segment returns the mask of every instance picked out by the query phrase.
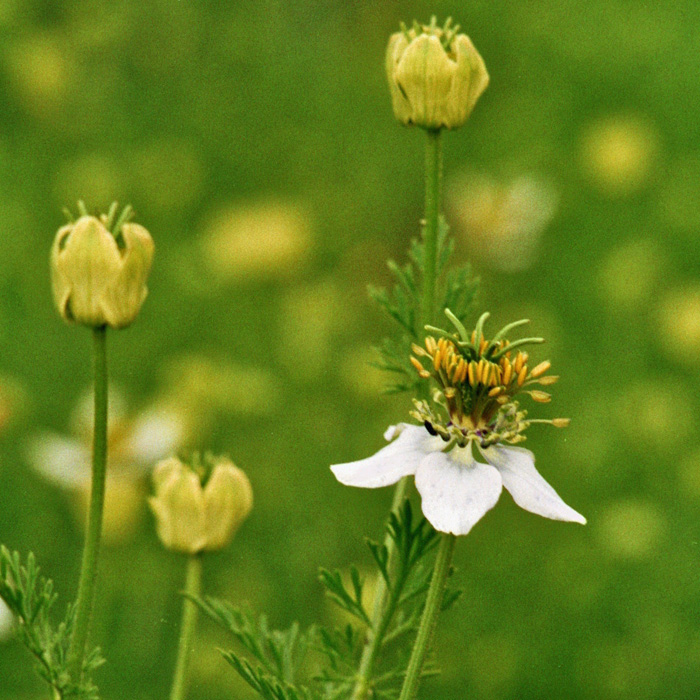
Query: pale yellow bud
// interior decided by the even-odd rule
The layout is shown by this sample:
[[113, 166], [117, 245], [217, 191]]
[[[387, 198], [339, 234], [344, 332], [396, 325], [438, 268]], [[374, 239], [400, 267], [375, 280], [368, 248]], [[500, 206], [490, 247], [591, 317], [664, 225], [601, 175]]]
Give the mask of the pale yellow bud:
[[58, 230], [51, 252], [51, 270], [53, 295], [59, 313], [65, 321], [94, 327], [109, 326], [113, 328], [124, 328], [134, 321], [147, 294], [146, 282], [151, 266], [154, 249], [151, 237], [147, 230], [138, 224], [126, 223], [122, 225], [120, 244], [99, 219], [92, 216], [83, 216], [76, 221]]
[[432, 130], [444, 128], [453, 129], [465, 123], [478, 99], [488, 85], [489, 78], [483, 59], [465, 34], [459, 34], [450, 38], [446, 49], [443, 42], [447, 39], [442, 29], [431, 26], [422, 28], [420, 35], [414, 27], [411, 31], [395, 33], [389, 40], [386, 57], [386, 68], [394, 112], [397, 119], [404, 124], [413, 124]]
[[192, 468], [174, 457], [157, 464], [153, 476], [155, 495], [148, 500], [156, 518], [158, 536], [166, 548], [191, 554], [225, 548], [250, 512], [253, 500], [252, 488], [246, 474], [227, 459], [219, 458], [215, 460], [208, 479], [203, 486], [199, 476]]

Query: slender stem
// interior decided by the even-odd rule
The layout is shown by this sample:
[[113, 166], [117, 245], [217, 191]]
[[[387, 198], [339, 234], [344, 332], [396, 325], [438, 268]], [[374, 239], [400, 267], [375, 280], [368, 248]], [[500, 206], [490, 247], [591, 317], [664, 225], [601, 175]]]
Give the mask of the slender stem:
[[434, 322], [437, 276], [437, 249], [440, 207], [441, 201], [442, 165], [441, 130], [427, 131], [426, 154], [425, 209], [425, 222], [423, 232], [424, 254], [422, 299], [421, 312], [421, 322], [418, 330], [421, 337], [425, 334], [424, 326]]
[[[198, 608], [189, 598], [185, 598], [183, 604], [182, 619], [177, 659], [175, 668], [170, 696], [170, 700], [184, 700], [186, 687], [188, 662], [198, 615]], [[194, 554], [189, 557], [186, 574], [185, 593], [189, 596], [199, 596], [201, 591], [202, 571], [202, 554]]]
[[[388, 628], [396, 606], [389, 599], [389, 591], [384, 577], [379, 574], [376, 586], [372, 619], [372, 625], [367, 642], [364, 647], [352, 696], [352, 700], [364, 700], [369, 694], [372, 673], [376, 657]], [[408, 478], [404, 477], [398, 483], [394, 493], [391, 512], [396, 512], [406, 497], [406, 492], [408, 488]], [[396, 551], [394, 543], [388, 533], [384, 543], [388, 551], [387, 570], [392, 571]]]
[[106, 327], [93, 328], [94, 350], [94, 422], [91, 489], [86, 538], [84, 546], [73, 628], [67, 660], [69, 672], [73, 681], [77, 684], [81, 680], [86, 646], [94, 597], [100, 544], [101, 539], [107, 462], [107, 418], [108, 408]]
[[[421, 304], [417, 333], [421, 337], [425, 334], [424, 326], [434, 321], [434, 314], [437, 280], [437, 250], [439, 219], [441, 199], [442, 164], [441, 131], [427, 131], [425, 191], [425, 220], [423, 232], [424, 253]], [[356, 682], [353, 691], [352, 700], [364, 700], [368, 697], [374, 664], [394, 611], [388, 599], [389, 593], [383, 577], [378, 576], [372, 619], [372, 628], [362, 654]], [[395, 489], [391, 510], [396, 511], [405, 498], [409, 484], [409, 477], [403, 477]], [[393, 540], [387, 535], [385, 542], [389, 555], [388, 568], [392, 570], [395, 548]]]
[[456, 539], [455, 535], [447, 534], [442, 534], [429, 590], [419, 629], [416, 638], [399, 700], [413, 700], [417, 692], [425, 659], [429, 650], [432, 637], [440, 610], [446, 582], [449, 575]]

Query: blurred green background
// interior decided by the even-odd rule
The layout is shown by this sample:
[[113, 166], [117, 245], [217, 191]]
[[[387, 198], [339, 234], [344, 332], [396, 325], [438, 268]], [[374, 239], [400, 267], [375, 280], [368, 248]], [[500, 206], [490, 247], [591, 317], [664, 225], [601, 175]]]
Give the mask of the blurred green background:
[[[384, 427], [407, 417], [407, 399], [380, 395], [384, 378], [365, 364], [387, 326], [366, 298], [365, 285], [387, 283], [386, 257], [401, 259], [422, 214], [423, 133], [398, 126], [392, 117], [383, 70], [384, 43], [402, 19], [454, 16], [484, 56], [492, 81], [466, 127], [445, 137], [445, 209], [458, 241], [458, 260], [470, 260], [483, 279], [478, 311], [489, 309], [495, 324], [527, 316], [548, 341], [534, 359], [549, 359], [562, 378], [542, 416], [572, 416], [567, 432], [533, 428], [528, 437], [542, 473], [589, 522], [586, 528], [547, 521], [515, 508], [508, 494], [457, 547], [457, 579], [466, 594], [440, 625], [435, 645], [443, 674], [423, 684], [422, 698], [440, 699], [631, 698], [695, 698], [700, 684], [700, 446], [697, 381], [700, 352], [700, 158], [699, 5], [693, 0], [638, 3], [625, 0], [490, 2], [123, 0], [0, 0], [0, 541], [23, 552], [32, 549], [66, 602], [74, 595], [79, 563], [84, 479], [72, 459], [87, 439], [80, 407], [91, 381], [89, 332], [63, 325], [52, 307], [46, 258], [64, 207], [83, 197], [91, 211], [130, 201], [157, 244], [148, 300], [132, 329], [110, 335], [111, 377], [123, 405], [111, 437], [114, 463], [93, 635], [109, 662], [96, 676], [105, 700], [165, 698], [175, 654], [184, 561], [159, 547], [145, 502], [155, 441], [228, 453], [250, 475], [256, 508], [230, 548], [205, 562], [208, 591], [268, 612], [274, 625], [335, 620], [316, 579], [317, 566], [370, 568], [363, 537], [379, 537], [392, 492], [353, 490], [337, 485], [327, 465], [366, 456], [381, 446]], [[202, 620], [193, 664], [191, 700], [250, 696], [214, 649], [229, 643], [210, 622]], [[0, 699], [33, 700], [47, 695], [22, 648], [8, 637], [0, 642]]]

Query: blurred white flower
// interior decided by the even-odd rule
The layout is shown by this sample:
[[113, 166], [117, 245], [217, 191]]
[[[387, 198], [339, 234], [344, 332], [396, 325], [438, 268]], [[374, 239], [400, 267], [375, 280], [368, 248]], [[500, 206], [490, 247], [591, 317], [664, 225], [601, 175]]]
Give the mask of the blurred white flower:
[[393, 484], [405, 476], [414, 475], [416, 487], [421, 496], [423, 513], [436, 530], [463, 536], [497, 503], [504, 486], [521, 508], [550, 519], [586, 524], [585, 518], [567, 505], [536, 470], [533, 453], [521, 447], [506, 447], [496, 444], [479, 450], [487, 463], [477, 462], [473, 455], [471, 439], [464, 447], [448, 444], [440, 437], [431, 435], [425, 427], [406, 424], [389, 427], [384, 438], [393, 441], [374, 455], [364, 460], [332, 466], [332, 471], [341, 483], [357, 487], [376, 488]]
[[[156, 462], [180, 449], [189, 437], [189, 427], [184, 416], [166, 405], [154, 405], [133, 416], [127, 416], [123, 397], [113, 389], [110, 394], [110, 408], [108, 426], [108, 466], [103, 529], [106, 542], [119, 542], [130, 535], [138, 521], [145, 498], [144, 478]], [[92, 395], [87, 395], [80, 401], [71, 418], [72, 436], [46, 431], [35, 436], [28, 442], [27, 453], [29, 464], [46, 479], [70, 492], [78, 522], [84, 524], [91, 477], [91, 451], [93, 406]]]
[[14, 627], [14, 617], [10, 610], [4, 602], [5, 601], [0, 600], [0, 643], [10, 638]]
[[452, 180], [446, 187], [446, 209], [457, 236], [464, 240], [472, 255], [495, 269], [510, 272], [526, 269], [534, 263], [540, 237], [556, 213], [558, 202], [558, 195], [552, 186], [530, 174], [524, 174], [509, 181], [500, 182], [486, 175], [467, 173]]

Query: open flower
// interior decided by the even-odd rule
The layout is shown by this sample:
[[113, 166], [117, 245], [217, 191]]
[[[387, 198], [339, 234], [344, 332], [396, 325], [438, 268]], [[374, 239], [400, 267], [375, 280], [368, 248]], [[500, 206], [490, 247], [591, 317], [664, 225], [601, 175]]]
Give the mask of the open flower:
[[[439, 387], [432, 400], [441, 410], [434, 410], [426, 401], [416, 401], [413, 416], [422, 422], [423, 426], [404, 424], [389, 427], [384, 437], [393, 442], [365, 460], [332, 466], [333, 473], [342, 484], [374, 489], [392, 484], [412, 474], [422, 499], [422, 512], [436, 530], [464, 536], [496, 504], [504, 486], [523, 509], [548, 518], [585, 524], [585, 518], [566, 504], [536, 470], [533, 453], [521, 447], [505, 446], [525, 440], [524, 432], [532, 422], [545, 422], [561, 428], [569, 424], [567, 419], [531, 420], [512, 398], [519, 393], [528, 393], [536, 402], [547, 403], [551, 397], [543, 391], [525, 389], [534, 384], [550, 385], [558, 378], [546, 375], [550, 362], [541, 363], [531, 370], [527, 366], [527, 353], [514, 349], [528, 342], [542, 342], [536, 337], [510, 343], [502, 339], [506, 332], [524, 321], [509, 325], [489, 341], [483, 338], [482, 329], [488, 313], [481, 317], [475, 331], [469, 336], [459, 321], [450, 315], [460, 331], [459, 335], [426, 339], [425, 348], [415, 345], [413, 354], [429, 360], [425, 365], [415, 356], [410, 359], [422, 378], [433, 378]], [[486, 462], [476, 461], [474, 449]]]
[[[111, 387], [108, 428], [108, 465], [103, 533], [107, 543], [116, 544], [130, 537], [141, 515], [144, 496], [144, 478], [156, 462], [186, 444], [190, 437], [191, 429], [187, 416], [170, 405], [158, 402], [135, 414], [128, 414], [123, 394]], [[43, 477], [68, 493], [76, 520], [81, 527], [85, 524], [91, 479], [91, 450], [93, 423], [93, 395], [88, 393], [81, 399], [71, 416], [71, 434], [63, 434], [51, 431], [42, 431], [29, 440], [26, 451], [29, 464]]]

